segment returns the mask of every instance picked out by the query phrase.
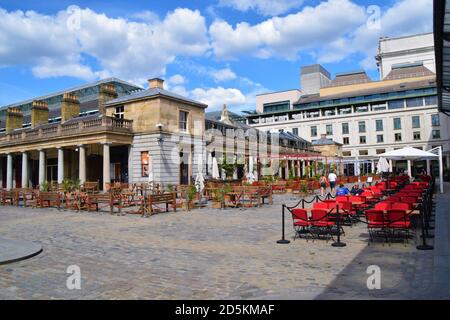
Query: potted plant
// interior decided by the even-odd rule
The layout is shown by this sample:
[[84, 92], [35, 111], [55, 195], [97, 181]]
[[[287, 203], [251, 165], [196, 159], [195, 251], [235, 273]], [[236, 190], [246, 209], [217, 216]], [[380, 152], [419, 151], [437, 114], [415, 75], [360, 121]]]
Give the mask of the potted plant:
[[189, 211], [194, 207], [194, 200], [197, 194], [197, 191], [195, 186], [193, 185], [189, 185], [186, 190], [186, 199], [185, 208], [188, 212]]
[[233, 163], [228, 163], [226, 155], [224, 153], [224, 156], [222, 162], [219, 166], [220, 169], [224, 171], [226, 176], [229, 180], [233, 178], [234, 170], [235, 172], [236, 165], [233, 161]]

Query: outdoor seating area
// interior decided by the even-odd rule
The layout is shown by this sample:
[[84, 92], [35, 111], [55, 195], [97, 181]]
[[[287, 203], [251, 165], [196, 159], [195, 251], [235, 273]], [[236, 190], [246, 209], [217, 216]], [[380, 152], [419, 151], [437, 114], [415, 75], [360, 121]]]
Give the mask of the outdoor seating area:
[[[291, 215], [295, 233], [293, 238], [304, 238], [308, 240], [323, 239], [336, 241], [334, 237], [338, 236], [338, 242], [340, 242], [340, 236], [345, 234], [343, 226], [351, 226], [357, 223], [366, 223], [369, 238], [368, 244], [380, 239], [383, 243], [404, 242], [405, 246], [414, 235], [421, 230], [423, 241], [427, 238], [430, 227], [435, 182], [430, 176], [422, 175], [418, 181], [409, 182], [409, 176], [399, 176], [378, 182], [371, 186], [366, 187], [360, 196], [334, 196], [330, 194], [324, 197], [315, 196], [309, 201], [303, 199], [294, 206], [289, 207], [283, 204], [283, 210], [287, 210]], [[417, 248], [427, 245], [424, 243]]]

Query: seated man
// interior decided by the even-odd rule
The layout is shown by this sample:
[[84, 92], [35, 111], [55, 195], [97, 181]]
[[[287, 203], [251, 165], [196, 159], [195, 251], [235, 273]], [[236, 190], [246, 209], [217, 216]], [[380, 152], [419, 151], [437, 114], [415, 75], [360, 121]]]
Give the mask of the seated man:
[[364, 190], [360, 188], [358, 184], [355, 184], [352, 188], [350, 192], [353, 195], [359, 195], [363, 193], [364, 191]]
[[337, 190], [336, 192], [336, 196], [340, 196], [347, 195], [351, 192], [349, 190], [346, 186], [345, 188], [345, 185], [341, 184]]

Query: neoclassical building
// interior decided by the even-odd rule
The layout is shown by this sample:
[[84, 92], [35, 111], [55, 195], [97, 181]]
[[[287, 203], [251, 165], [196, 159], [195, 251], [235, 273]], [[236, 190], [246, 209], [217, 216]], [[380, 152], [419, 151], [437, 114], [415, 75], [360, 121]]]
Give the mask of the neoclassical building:
[[[85, 181], [97, 181], [106, 189], [106, 184], [117, 181], [135, 183], [148, 182], [150, 169], [154, 182], [165, 184], [190, 184], [198, 171], [200, 155], [202, 156], [202, 174], [209, 176], [207, 161], [210, 155], [220, 156], [225, 153], [224, 148], [228, 147], [229, 158], [240, 158], [245, 166], [249, 163], [249, 155], [254, 156], [257, 164], [264, 145], [264, 157], [273, 157], [282, 154], [292, 167], [299, 171], [298, 156], [317, 156], [321, 155], [312, 150], [310, 143], [290, 133], [261, 138], [257, 133], [254, 141], [246, 125], [228, 118], [228, 110], [224, 108], [221, 119], [205, 118], [206, 105], [166, 90], [162, 79], [151, 79], [147, 90], [118, 79], [111, 78], [0, 108], [0, 187], [8, 188], [34, 187], [47, 182], [62, 182], [66, 179]], [[287, 171], [276, 171], [287, 177]], [[243, 172], [237, 172], [238, 178], [243, 176]]]

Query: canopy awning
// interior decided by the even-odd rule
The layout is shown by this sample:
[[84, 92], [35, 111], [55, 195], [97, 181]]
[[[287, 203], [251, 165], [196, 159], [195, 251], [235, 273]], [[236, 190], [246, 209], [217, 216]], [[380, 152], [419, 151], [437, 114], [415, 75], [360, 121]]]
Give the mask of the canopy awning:
[[404, 148], [386, 152], [382, 154], [378, 155], [381, 157], [392, 160], [436, 160], [440, 157], [439, 156], [433, 153], [426, 151], [425, 151], [411, 147], [404, 147]]

